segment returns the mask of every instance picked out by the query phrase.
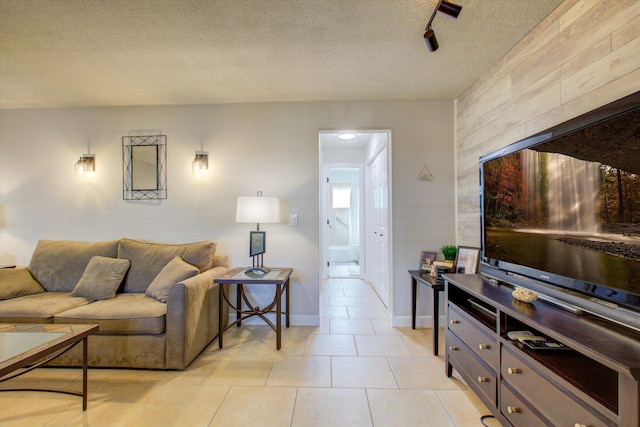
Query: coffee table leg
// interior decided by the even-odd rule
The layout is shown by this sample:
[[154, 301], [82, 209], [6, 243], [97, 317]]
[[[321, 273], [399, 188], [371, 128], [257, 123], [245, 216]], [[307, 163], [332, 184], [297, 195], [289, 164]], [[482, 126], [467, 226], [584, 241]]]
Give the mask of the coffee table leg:
[[82, 394], [83, 398], [83, 411], [86, 411], [87, 407], [87, 399], [88, 401], [87, 390], [88, 381], [87, 374], [87, 369], [88, 347], [88, 337], [83, 338], [83, 390]]

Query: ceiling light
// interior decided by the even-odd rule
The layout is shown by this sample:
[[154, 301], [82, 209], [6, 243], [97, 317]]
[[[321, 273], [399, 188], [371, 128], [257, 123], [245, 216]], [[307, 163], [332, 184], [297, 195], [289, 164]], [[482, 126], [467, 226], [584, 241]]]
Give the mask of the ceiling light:
[[340, 132], [342, 133], [338, 133], [338, 138], [342, 140], [352, 140], [356, 138], [357, 134], [354, 132]]
[[462, 8], [462, 6], [460, 6], [445, 0], [442, 0], [441, 4], [437, 7], [438, 12], [439, 12], [443, 13], [455, 19], [457, 19], [458, 16]]
[[439, 1], [431, 16], [431, 17], [425, 29], [424, 37], [426, 45], [430, 52], [433, 52], [438, 49], [439, 46], [434, 32], [431, 25], [437, 13], [440, 12], [457, 20], [457, 18], [462, 8], [463, 7], [446, 0], [439, 0]]
[[434, 32], [430, 27], [428, 27], [424, 35], [425, 42], [429, 51], [433, 52], [438, 49], [439, 46]]

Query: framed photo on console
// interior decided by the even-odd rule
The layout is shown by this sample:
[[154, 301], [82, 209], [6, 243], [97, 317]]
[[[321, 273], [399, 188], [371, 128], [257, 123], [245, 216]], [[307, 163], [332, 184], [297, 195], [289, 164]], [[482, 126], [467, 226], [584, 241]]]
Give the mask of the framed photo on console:
[[422, 252], [421, 250], [420, 261], [420, 270], [425, 271], [430, 271], [433, 263], [435, 261], [437, 253], [436, 251], [431, 251], [423, 250]]
[[250, 231], [250, 256], [254, 256], [259, 255], [265, 253], [265, 237], [266, 233], [262, 231]]
[[476, 274], [479, 272], [479, 268], [480, 248], [474, 247], [459, 246], [458, 249], [454, 266], [454, 273], [461, 274]]

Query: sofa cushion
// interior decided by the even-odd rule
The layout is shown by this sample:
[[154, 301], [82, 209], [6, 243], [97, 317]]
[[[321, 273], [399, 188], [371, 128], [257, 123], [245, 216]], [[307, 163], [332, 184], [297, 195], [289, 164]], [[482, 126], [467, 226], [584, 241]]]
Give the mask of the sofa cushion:
[[174, 285], [199, 274], [198, 268], [184, 261], [180, 256], [176, 256], [161, 270], [151, 283], [145, 292], [147, 296], [157, 299], [161, 302], [166, 303], [169, 295]]
[[124, 282], [124, 292], [144, 293], [150, 284], [158, 274], [175, 256], [179, 255], [188, 263], [197, 267], [200, 272], [210, 269], [216, 249], [216, 243], [211, 241], [186, 244], [168, 244], [140, 241], [129, 239], [121, 239], [118, 248], [118, 257], [131, 260], [131, 266]]
[[141, 293], [119, 293], [112, 299], [97, 301], [88, 305], [61, 312], [55, 316], [54, 323], [63, 324], [99, 324], [99, 334], [159, 334], [165, 332], [166, 305]]
[[88, 305], [92, 301], [82, 298], [72, 297], [69, 292], [45, 292], [13, 299], [0, 301], [0, 323], [53, 323], [53, 319], [55, 314], [77, 307]]
[[86, 242], [47, 240], [39, 241], [30, 261], [29, 268], [35, 279], [48, 291], [71, 292], [82, 276], [88, 263], [93, 256], [117, 257], [118, 241], [92, 242]]
[[126, 259], [112, 258], [97, 256], [93, 256], [89, 262], [81, 278], [76, 285], [71, 294], [73, 297], [82, 297], [93, 300], [102, 300], [114, 298], [119, 287], [130, 265], [130, 261]]
[[0, 300], [10, 299], [38, 293], [44, 292], [44, 288], [35, 280], [26, 268], [7, 268], [5, 269], [0, 269]]

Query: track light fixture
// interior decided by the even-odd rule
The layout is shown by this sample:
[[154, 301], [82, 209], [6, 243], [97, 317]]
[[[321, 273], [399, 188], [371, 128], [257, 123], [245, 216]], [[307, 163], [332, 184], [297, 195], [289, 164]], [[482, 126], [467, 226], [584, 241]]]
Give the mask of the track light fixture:
[[430, 25], [424, 30], [426, 31], [424, 35], [425, 42], [429, 51], [433, 52], [438, 49], [439, 46], [434, 32]]
[[425, 29], [424, 37], [426, 45], [430, 52], [433, 52], [438, 49], [439, 45], [436, 38], [435, 34], [432, 28], [432, 23], [437, 13], [440, 12], [457, 20], [457, 18], [462, 8], [463, 7], [446, 0], [439, 0], [439, 1], [431, 16], [431, 17]]
[[452, 18], [457, 19], [460, 13], [462, 6], [457, 5], [448, 1], [444, 0], [440, 2], [437, 8], [438, 12], [444, 13]]

